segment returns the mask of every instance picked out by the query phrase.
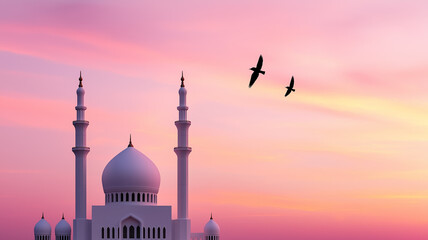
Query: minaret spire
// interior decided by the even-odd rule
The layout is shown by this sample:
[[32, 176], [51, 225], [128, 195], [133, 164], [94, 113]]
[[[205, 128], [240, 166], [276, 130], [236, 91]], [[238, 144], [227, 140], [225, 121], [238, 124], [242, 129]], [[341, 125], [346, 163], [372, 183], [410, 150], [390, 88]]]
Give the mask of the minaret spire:
[[82, 81], [83, 79], [81, 74], [81, 70], [80, 72], [79, 83], [79, 87], [83, 87]]
[[41, 219], [44, 219], [44, 212], [42, 212], [42, 216]]
[[212, 215], [212, 211], [211, 214], [210, 220], [211, 219], [212, 220], [213, 219]]
[[77, 114], [77, 119], [73, 123], [75, 130], [75, 145], [72, 149], [75, 155], [75, 218], [73, 221], [73, 240], [90, 240], [91, 236], [91, 222], [87, 219], [86, 204], [86, 167], [87, 155], [91, 149], [86, 146], [86, 130], [89, 122], [85, 120], [85, 113], [86, 107], [84, 104], [84, 99], [85, 91], [82, 84], [82, 77], [80, 71], [79, 86], [76, 92], [77, 94], [77, 106], [75, 107]]
[[131, 133], [130, 135], [129, 143], [128, 147], [133, 147], [131, 136]]
[[184, 82], [185, 78], [184, 80], [183, 74], [183, 70], [182, 72], [181, 81], [181, 87], [185, 87]]
[[182, 71], [181, 82], [181, 86], [179, 90], [179, 105], [177, 108], [179, 112], [179, 120], [175, 122], [177, 128], [178, 134], [178, 146], [174, 148], [174, 150], [177, 156], [177, 218], [177, 226], [174, 235], [175, 239], [186, 240], [190, 240], [190, 220], [188, 217], [188, 156], [192, 149], [188, 145], [188, 130], [191, 124], [191, 122], [187, 120], [187, 112], [188, 108], [186, 104], [186, 99], [187, 91], [184, 85], [184, 79]]

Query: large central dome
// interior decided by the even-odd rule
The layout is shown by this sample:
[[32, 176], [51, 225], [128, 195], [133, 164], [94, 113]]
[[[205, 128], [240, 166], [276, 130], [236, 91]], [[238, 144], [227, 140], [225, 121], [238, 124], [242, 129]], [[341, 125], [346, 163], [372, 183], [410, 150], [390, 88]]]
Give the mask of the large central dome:
[[144, 192], [158, 194], [160, 183], [160, 174], [158, 169], [154, 163], [145, 155], [136, 149], [130, 144], [127, 148], [114, 157], [107, 165], [104, 170], [102, 176], [102, 180], [103, 188], [105, 193], [124, 192]]

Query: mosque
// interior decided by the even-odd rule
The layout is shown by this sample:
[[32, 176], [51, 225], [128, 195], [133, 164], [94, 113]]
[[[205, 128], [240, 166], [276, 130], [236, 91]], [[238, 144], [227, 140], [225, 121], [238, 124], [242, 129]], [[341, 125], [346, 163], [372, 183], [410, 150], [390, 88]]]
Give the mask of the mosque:
[[[106, 166], [102, 174], [102, 183], [105, 196], [105, 205], [99, 206], [92, 206], [92, 219], [87, 219], [86, 208], [86, 157], [90, 150], [86, 143], [86, 129], [90, 123], [85, 118], [84, 96], [85, 94], [80, 73], [79, 84], [77, 91], [77, 118], [73, 123], [75, 130], [75, 145], [72, 149], [75, 155], [75, 218], [73, 222], [73, 240], [126, 239], [154, 239], [177, 240], [219, 240], [220, 232], [218, 224], [211, 218], [205, 225], [203, 233], [190, 233], [191, 223], [188, 213], [188, 157], [192, 149], [188, 145], [188, 130], [191, 123], [187, 118], [187, 110], [186, 99], [187, 91], [184, 85], [184, 79], [182, 74], [179, 92], [179, 120], [175, 122], [178, 132], [178, 146], [174, 148], [177, 158], [177, 219], [172, 219], [171, 206], [161, 206], [157, 205], [160, 182], [160, 173], [154, 162], [134, 147], [130, 139], [128, 147], [115, 156]], [[42, 214], [41, 220], [37, 222], [34, 228], [35, 240], [51, 240], [51, 227]], [[63, 217], [55, 227], [55, 240], [71, 240], [71, 226]]]

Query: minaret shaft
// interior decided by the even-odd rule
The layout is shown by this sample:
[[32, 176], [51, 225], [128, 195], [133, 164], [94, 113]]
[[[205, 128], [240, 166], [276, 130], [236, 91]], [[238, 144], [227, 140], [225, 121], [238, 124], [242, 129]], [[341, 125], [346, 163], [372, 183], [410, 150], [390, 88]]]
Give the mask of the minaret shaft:
[[82, 83], [82, 78], [80, 77], [80, 82], [79, 87], [77, 90], [77, 106], [75, 107], [77, 114], [76, 119], [73, 123], [75, 130], [75, 147], [71, 148], [75, 156], [75, 218], [73, 222], [73, 240], [90, 240], [90, 220], [87, 219], [86, 199], [86, 167], [87, 155], [91, 149], [86, 146], [86, 130], [89, 124], [89, 122], [85, 120], [85, 112], [86, 108], [84, 105], [84, 96], [85, 92]]
[[186, 105], [186, 99], [187, 91], [183, 83], [184, 79], [182, 76], [182, 83], [179, 92], [179, 105], [177, 108], [179, 112], [179, 120], [175, 122], [178, 134], [178, 138], [177, 147], [173, 149], [177, 156], [177, 220], [174, 220], [174, 239], [183, 240], [190, 240], [190, 221], [188, 213], [188, 157], [192, 149], [188, 144], [188, 130], [191, 124], [191, 122], [187, 120], [187, 112], [188, 108]]
[[188, 145], [188, 130], [191, 124], [191, 122], [187, 120], [187, 112], [188, 108], [186, 105], [186, 99], [187, 91], [183, 84], [179, 91], [179, 105], [177, 108], [179, 112], [179, 121], [176, 121], [175, 124], [177, 128], [178, 136], [178, 146], [174, 150], [177, 156], [177, 211], [178, 209], [177, 218], [188, 218], [188, 156], [192, 150]]

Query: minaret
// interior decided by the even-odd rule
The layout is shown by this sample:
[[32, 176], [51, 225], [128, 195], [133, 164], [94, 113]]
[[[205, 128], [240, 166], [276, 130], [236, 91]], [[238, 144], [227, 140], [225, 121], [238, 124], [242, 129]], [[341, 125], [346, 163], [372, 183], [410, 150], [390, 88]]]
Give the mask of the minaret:
[[87, 219], [86, 212], [86, 158], [90, 148], [86, 146], [86, 129], [89, 124], [89, 122], [85, 120], [85, 112], [86, 108], [84, 105], [84, 97], [85, 91], [82, 84], [82, 77], [80, 72], [79, 82], [79, 86], [77, 90], [77, 105], [75, 108], [77, 112], [77, 119], [73, 123], [75, 130], [75, 145], [72, 149], [75, 155], [75, 218], [73, 222], [73, 240], [90, 240], [91, 234], [91, 221]]
[[181, 82], [181, 86], [179, 90], [179, 105], [177, 108], [179, 112], [179, 120], [175, 122], [178, 132], [178, 146], [174, 150], [177, 156], [177, 212], [177, 225], [175, 228], [175, 234], [179, 240], [186, 240], [190, 239], [190, 220], [188, 217], [188, 156], [192, 149], [188, 145], [188, 130], [191, 122], [187, 120], [187, 112], [188, 108], [186, 105], [186, 97], [187, 91], [184, 85], [184, 78], [182, 72]]

